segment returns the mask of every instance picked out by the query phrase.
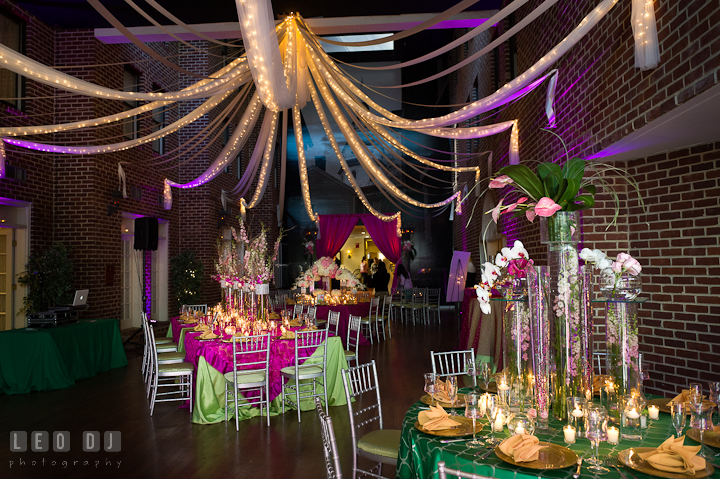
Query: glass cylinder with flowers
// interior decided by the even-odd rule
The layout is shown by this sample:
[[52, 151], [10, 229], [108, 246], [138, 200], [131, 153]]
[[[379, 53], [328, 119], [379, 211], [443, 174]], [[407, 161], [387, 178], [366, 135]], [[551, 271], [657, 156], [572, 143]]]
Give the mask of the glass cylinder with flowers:
[[580, 257], [600, 270], [600, 289], [604, 296], [606, 318], [605, 337], [607, 353], [606, 358], [606, 369], [614, 384], [616, 394], [621, 397], [635, 390], [639, 390], [641, 386], [637, 312], [637, 307], [640, 302], [635, 299], [641, 291], [640, 273], [642, 268], [639, 262], [627, 253], [619, 253], [614, 261], [610, 261], [603, 251], [583, 249]]

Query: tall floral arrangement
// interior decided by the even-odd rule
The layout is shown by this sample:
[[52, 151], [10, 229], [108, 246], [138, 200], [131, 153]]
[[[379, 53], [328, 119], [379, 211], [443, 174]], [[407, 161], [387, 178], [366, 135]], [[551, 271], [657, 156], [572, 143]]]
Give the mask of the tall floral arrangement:
[[483, 264], [480, 284], [476, 286], [476, 291], [482, 312], [488, 315], [491, 311], [490, 302], [490, 298], [493, 289], [511, 287], [514, 278], [526, 278], [525, 268], [533, 263], [521, 241], [515, 241], [512, 248], [502, 248], [493, 262], [487, 262]]
[[242, 262], [244, 269], [244, 273], [241, 281], [245, 284], [261, 284], [268, 283], [274, 279], [274, 266], [276, 262], [283, 233], [281, 229], [274, 245], [270, 249], [267, 240], [267, 230], [262, 224], [260, 233], [253, 237], [247, 233], [244, 220], [240, 219], [240, 229], [239, 240], [244, 247], [244, 253], [242, 258]]

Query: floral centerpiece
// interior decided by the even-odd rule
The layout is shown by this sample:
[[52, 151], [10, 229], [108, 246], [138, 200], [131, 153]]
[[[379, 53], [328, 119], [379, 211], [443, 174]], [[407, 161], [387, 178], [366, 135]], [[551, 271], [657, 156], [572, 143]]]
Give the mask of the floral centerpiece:
[[521, 241], [515, 241], [512, 248], [502, 248], [500, 253], [497, 254], [494, 262], [485, 262], [481, 274], [481, 283], [476, 286], [476, 291], [482, 312], [488, 315], [491, 311], [490, 302], [490, 298], [493, 289], [506, 288], [512, 288], [521, 284], [518, 279], [523, 280], [526, 276], [526, 269], [528, 265], [532, 265], [533, 261], [529, 258], [528, 254]]
[[312, 267], [312, 271], [316, 276], [323, 277], [327, 277], [333, 280], [337, 271], [339, 267], [332, 258], [326, 256], [319, 259], [313, 263]]
[[597, 249], [593, 250], [586, 248], [579, 253], [581, 258], [601, 271], [601, 280], [600, 289], [606, 298], [606, 363], [607, 374], [612, 378], [614, 390], [618, 397], [622, 397], [634, 389], [638, 389], [641, 384], [639, 356], [639, 347], [637, 313], [637, 302], [633, 301], [641, 290], [639, 274], [643, 268], [638, 261], [627, 253], [619, 253], [614, 261], [610, 261], [605, 253]]

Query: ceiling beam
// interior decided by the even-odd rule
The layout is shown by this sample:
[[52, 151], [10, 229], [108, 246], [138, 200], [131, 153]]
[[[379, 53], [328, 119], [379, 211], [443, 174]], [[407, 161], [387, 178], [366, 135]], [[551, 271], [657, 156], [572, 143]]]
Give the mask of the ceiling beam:
[[[402, 31], [424, 22], [439, 14], [431, 13], [429, 14], [406, 14], [400, 15], [312, 18], [304, 19], [316, 35], [335, 35]], [[498, 11], [496, 10], [462, 12], [430, 28], [435, 29], [473, 28], [483, 23]], [[234, 39], [241, 38], [239, 22], [224, 22], [191, 25], [194, 29], [214, 39]], [[155, 26], [131, 27], [128, 29], [143, 42], [157, 42], [176, 41], [170, 36]], [[129, 43], [131, 42], [116, 29], [112, 28], [95, 28], [95, 37], [106, 44]], [[185, 41], [201, 39], [178, 26], [173, 25], [164, 27]]]

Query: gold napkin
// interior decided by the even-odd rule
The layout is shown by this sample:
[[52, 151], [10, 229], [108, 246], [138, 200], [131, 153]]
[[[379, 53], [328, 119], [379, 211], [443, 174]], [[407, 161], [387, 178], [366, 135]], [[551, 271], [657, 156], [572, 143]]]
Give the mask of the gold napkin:
[[271, 314], [270, 312], [269, 319], [272, 320], [277, 320], [281, 319], [281, 318], [280, 314], [273, 312]]
[[[674, 398], [666, 405], [669, 407], [671, 406], [671, 402], [674, 401], [681, 401], [687, 404], [690, 400], [690, 391], [688, 390], [682, 390], [682, 392]], [[706, 396], [702, 396], [704, 402]]]
[[599, 393], [601, 389], [605, 386], [606, 381], [611, 378], [610, 376], [606, 375], [598, 375], [593, 377], [593, 392], [595, 393]]
[[184, 324], [193, 324], [199, 322], [195, 319], [189, 318], [183, 320]]
[[451, 399], [447, 393], [447, 390], [445, 381], [437, 379], [436, 382], [436, 391], [434, 395], [435, 400], [445, 403], [451, 403]]
[[638, 456], [656, 469], [678, 474], [695, 474], [695, 471], [703, 470], [706, 466], [705, 459], [696, 456], [702, 446], [683, 446], [685, 436], [678, 438], [671, 437], [666, 440], [655, 450], [638, 454]]
[[280, 339], [295, 339], [295, 332], [290, 330], [286, 330], [280, 337]]
[[303, 331], [311, 331], [319, 329], [314, 325], [309, 325], [311, 326], [306, 327], [300, 330]]
[[291, 299], [287, 298], [289, 299], [286, 299], [286, 305], [294, 305], [295, 303], [295, 301]]
[[298, 327], [302, 325], [300, 321], [296, 319], [293, 320], [288, 322], [289, 326], [294, 327]]
[[203, 324], [199, 324], [192, 329], [195, 331], [208, 331], [209, 329], [209, 327], [207, 325]]
[[418, 416], [418, 421], [426, 430], [433, 431], [448, 429], [462, 424], [459, 423], [451, 419], [446, 411], [439, 405], [436, 407], [431, 405], [429, 410], [421, 410]]
[[524, 434], [520, 434], [511, 437], [502, 442], [499, 446], [500, 450], [505, 454], [512, 457], [517, 462], [529, 462], [537, 460], [539, 457], [539, 451], [544, 447], [539, 444], [539, 439], [535, 436]]
[[209, 330], [204, 330], [201, 335], [196, 338], [199, 339], [214, 339], [220, 337]]
[[713, 432], [715, 433], [719, 433], [720, 435], [720, 425], [716, 426], [713, 427]]

